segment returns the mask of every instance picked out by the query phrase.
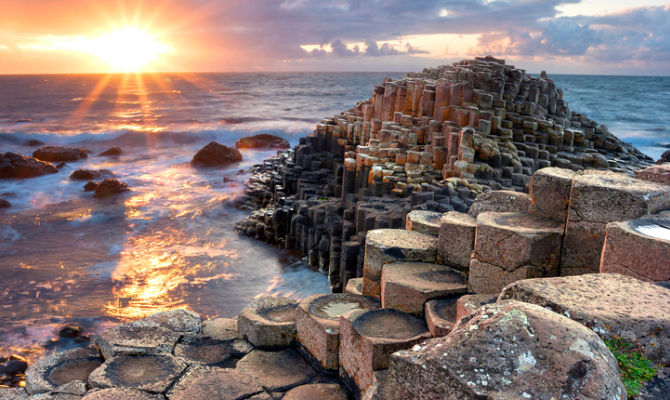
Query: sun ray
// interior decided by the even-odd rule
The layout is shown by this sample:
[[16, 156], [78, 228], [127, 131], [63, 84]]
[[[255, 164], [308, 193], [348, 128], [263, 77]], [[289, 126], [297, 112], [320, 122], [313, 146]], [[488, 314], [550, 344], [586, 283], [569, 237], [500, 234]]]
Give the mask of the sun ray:
[[106, 74], [99, 79], [94, 87], [82, 101], [78, 107], [75, 110], [68, 118], [65, 123], [66, 127], [67, 126], [78, 123], [82, 120], [83, 116], [86, 115], [92, 104], [96, 101], [107, 86], [112, 76], [111, 74]]

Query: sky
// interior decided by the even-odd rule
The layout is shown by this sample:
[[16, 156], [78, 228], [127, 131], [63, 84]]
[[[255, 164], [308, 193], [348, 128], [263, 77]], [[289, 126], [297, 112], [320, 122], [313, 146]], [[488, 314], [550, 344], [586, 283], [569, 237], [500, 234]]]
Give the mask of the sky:
[[466, 58], [491, 54], [532, 72], [604, 74], [670, 75], [670, 1], [648, 0], [257, 0], [0, 0], [0, 74], [33, 73], [89, 73], [131, 71], [195, 72], [312, 71], [417, 71], [427, 66], [443, 65]]

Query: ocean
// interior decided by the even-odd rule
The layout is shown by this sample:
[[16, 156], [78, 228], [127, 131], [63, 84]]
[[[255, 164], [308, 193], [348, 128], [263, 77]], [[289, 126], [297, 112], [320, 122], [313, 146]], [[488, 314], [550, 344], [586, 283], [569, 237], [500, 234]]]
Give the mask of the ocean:
[[[236, 234], [233, 225], [246, 214], [231, 207], [228, 201], [241, 194], [249, 177], [249, 167], [273, 155], [274, 151], [244, 150], [242, 163], [222, 169], [194, 169], [189, 162], [197, 150], [212, 140], [232, 146], [236, 139], [261, 132], [284, 136], [293, 146], [323, 118], [351, 108], [357, 101], [369, 98], [372, 88], [386, 77], [401, 78], [400, 73], [295, 73], [214, 74], [0, 76], [0, 151], [30, 155], [36, 148], [26, 144], [30, 140], [91, 149], [89, 159], [67, 164], [56, 174], [30, 179], [0, 181], [0, 195], [13, 204], [0, 215], [0, 355], [18, 353], [31, 359], [60, 347], [61, 343], [49, 343], [63, 324], [76, 323], [90, 335], [116, 322], [133, 319], [161, 310], [187, 307], [207, 317], [236, 315], [251, 299], [264, 294], [288, 295], [297, 298], [330, 291], [326, 276], [307, 267], [297, 254], [275, 248]], [[552, 76], [573, 111], [583, 112], [656, 160], [670, 143], [670, 78], [557, 75]], [[126, 197], [100, 201], [83, 191], [84, 182], [69, 180], [70, 173], [79, 168], [109, 169], [133, 189]], [[98, 157], [99, 152], [118, 144], [124, 151], [119, 158]]]

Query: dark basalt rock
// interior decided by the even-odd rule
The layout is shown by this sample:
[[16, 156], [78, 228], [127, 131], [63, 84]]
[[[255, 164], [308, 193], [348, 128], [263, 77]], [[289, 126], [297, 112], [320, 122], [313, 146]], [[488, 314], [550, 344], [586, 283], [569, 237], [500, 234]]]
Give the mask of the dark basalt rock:
[[11, 203], [8, 200], [0, 198], [0, 208], [7, 208], [11, 207]]
[[670, 163], [670, 150], [667, 150], [662, 154], [660, 159], [658, 160], [658, 164], [665, 163]]
[[241, 138], [235, 144], [235, 148], [289, 148], [290, 146], [289, 142], [285, 139], [274, 135], [266, 134], [260, 134], [252, 136]]
[[91, 192], [89, 191], [94, 191], [97, 189], [98, 185], [98, 183], [91, 181], [84, 185], [84, 191]]
[[110, 171], [105, 169], [98, 170], [84, 169], [79, 169], [70, 174], [70, 179], [75, 180], [90, 180], [99, 179], [105, 176], [111, 176], [114, 174]]
[[[116, 179], [105, 179], [96, 186], [95, 190], [94, 197], [98, 198], [102, 198], [123, 193], [130, 190], [127, 184]], [[87, 184], [84, 189], [86, 189]]]
[[207, 167], [222, 166], [241, 161], [242, 157], [241, 153], [236, 149], [214, 142], [210, 142], [196, 153], [191, 162], [191, 164], [197, 167]]
[[44, 145], [44, 142], [38, 140], [32, 139], [30, 141], [29, 139], [26, 143], [27, 146], [35, 147]]
[[52, 165], [52, 163], [39, 161], [31, 157], [21, 155], [14, 153], [8, 152], [4, 154], [0, 154], [0, 178], [26, 178], [35, 177], [58, 172], [57, 168]]
[[104, 151], [99, 154], [101, 156], [118, 156], [122, 154], [122, 149], [118, 146], [114, 146]]
[[77, 148], [54, 146], [45, 146], [32, 153], [34, 157], [42, 161], [55, 162], [64, 162], [75, 161], [88, 158], [86, 148]]

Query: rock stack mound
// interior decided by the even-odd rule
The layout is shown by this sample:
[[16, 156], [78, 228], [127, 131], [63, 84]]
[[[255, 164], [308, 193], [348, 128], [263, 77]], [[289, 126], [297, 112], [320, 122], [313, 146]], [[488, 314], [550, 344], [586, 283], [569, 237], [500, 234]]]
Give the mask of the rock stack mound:
[[570, 110], [561, 90], [544, 72], [537, 78], [498, 59], [484, 57], [412, 73], [399, 80], [387, 79], [374, 89], [370, 99], [358, 103], [351, 110], [323, 120], [312, 135], [302, 139], [295, 149], [283, 152], [255, 168], [242, 204], [256, 211], [237, 226], [245, 234], [285, 247], [300, 250], [312, 265], [328, 272], [334, 290], [339, 291], [350, 277], [361, 276], [366, 231], [373, 229], [405, 227], [405, 216], [410, 210], [451, 211], [466, 212], [476, 196], [491, 189], [527, 192], [530, 176], [539, 168], [555, 166], [572, 170], [597, 169], [631, 174], [653, 161], [630, 145], [619, 140], [603, 126], [584, 115]]

